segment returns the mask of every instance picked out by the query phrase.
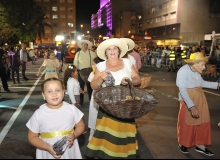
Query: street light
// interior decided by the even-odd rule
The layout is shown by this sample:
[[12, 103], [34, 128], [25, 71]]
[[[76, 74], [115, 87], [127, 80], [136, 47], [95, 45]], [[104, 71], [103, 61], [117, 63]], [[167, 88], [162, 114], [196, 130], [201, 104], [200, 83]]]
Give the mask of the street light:
[[80, 25], [81, 29], [81, 33], [82, 35], [82, 30], [83, 26], [82, 24]]

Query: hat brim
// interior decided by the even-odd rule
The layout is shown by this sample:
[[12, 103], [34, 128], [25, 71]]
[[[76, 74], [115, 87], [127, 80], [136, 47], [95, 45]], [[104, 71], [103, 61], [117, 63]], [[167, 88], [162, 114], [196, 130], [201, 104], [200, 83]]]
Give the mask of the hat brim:
[[189, 59], [184, 60], [185, 63], [193, 63], [204, 62], [208, 62], [209, 58], [209, 56], [208, 56], [204, 57], [204, 58], [199, 60]]
[[87, 43], [88, 45], [88, 49], [91, 49], [92, 47], [92, 42], [91, 42], [88, 40], [81, 40], [77, 42], [77, 45], [80, 49], [82, 47], [82, 43]]
[[118, 38], [110, 38], [112, 39], [108, 39], [104, 41], [101, 43], [100, 44], [97, 48], [97, 53], [98, 57], [104, 60], [108, 59], [107, 58], [105, 54], [107, 48], [111, 46], [117, 46], [119, 47], [121, 51], [120, 56], [120, 58], [124, 56], [127, 52], [128, 50], [128, 46], [126, 42], [125, 41]]
[[132, 50], [135, 46], [135, 44], [133, 40], [128, 38], [119, 38], [125, 41], [127, 43], [128, 47], [128, 51]]

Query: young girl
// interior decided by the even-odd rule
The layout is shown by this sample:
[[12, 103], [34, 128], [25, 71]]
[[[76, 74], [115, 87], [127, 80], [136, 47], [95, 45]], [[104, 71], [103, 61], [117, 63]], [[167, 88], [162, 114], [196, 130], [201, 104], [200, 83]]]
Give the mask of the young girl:
[[59, 62], [58, 59], [56, 59], [54, 51], [49, 51], [47, 57], [48, 55], [48, 59], [44, 59], [44, 61], [40, 68], [39, 69], [37, 76], [39, 77], [41, 74], [43, 68], [46, 68], [45, 76], [45, 80], [49, 78], [54, 77], [58, 78], [57, 70], [60, 70], [62, 63], [63, 62]]
[[63, 81], [64, 82], [64, 86], [66, 90], [64, 98], [64, 101], [69, 102], [67, 103], [73, 104], [78, 108], [81, 110], [80, 99], [80, 93], [82, 93], [83, 94], [84, 92], [80, 87], [79, 83], [77, 79], [78, 75], [78, 71], [76, 66], [72, 65], [67, 65], [67, 68], [65, 69]]
[[[93, 93], [90, 101], [89, 113], [88, 120], [88, 126], [90, 129], [90, 134], [89, 139], [90, 141], [95, 131], [95, 129], [97, 117], [99, 107], [97, 103], [94, 100]], [[95, 57], [93, 60], [92, 64], [93, 72], [91, 72], [88, 78], [88, 81], [91, 82], [94, 76], [95, 68], [96, 64], [97, 64], [102, 61], [104, 61], [98, 57]], [[94, 91], [93, 92], [94, 94]]]
[[[54, 158], [69, 159], [82, 159], [82, 158], [78, 142], [76, 138], [80, 136], [83, 132], [85, 128], [85, 125], [82, 119], [84, 114], [76, 107], [66, 102], [63, 102], [64, 92], [64, 86], [62, 81], [56, 78], [47, 78], [41, 85], [42, 95], [46, 103], [42, 105], [37, 109], [29, 120], [26, 124], [29, 130], [28, 133], [28, 140], [31, 144], [37, 148], [36, 153], [36, 159], [50, 159]], [[68, 146], [63, 155], [57, 155], [53, 148], [53, 144], [64, 137], [65, 135], [69, 141]]]

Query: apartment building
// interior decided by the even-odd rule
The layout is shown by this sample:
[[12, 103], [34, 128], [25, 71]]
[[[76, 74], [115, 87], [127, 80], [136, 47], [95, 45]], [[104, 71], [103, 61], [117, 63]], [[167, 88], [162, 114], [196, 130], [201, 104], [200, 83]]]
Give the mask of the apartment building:
[[100, 8], [97, 13], [92, 15], [91, 18], [91, 29], [92, 29], [103, 26], [103, 25], [108, 26], [109, 30], [106, 36], [117, 37], [123, 37], [134, 34], [141, 33], [142, 33], [142, 21], [141, 0], [119, 0], [121, 1], [115, 0], [100, 0]]
[[52, 28], [48, 27], [45, 26], [45, 35], [42, 40], [42, 43], [47, 44], [55, 44], [55, 39], [56, 35], [60, 35], [64, 36], [64, 43], [69, 43], [70, 39], [70, 35], [76, 31], [76, 0], [35, 0], [37, 4], [41, 7], [41, 9], [45, 14], [45, 18], [44, 22], [49, 24], [53, 27]]
[[146, 35], [152, 37], [153, 41], [154, 41], [159, 45], [169, 45], [173, 46], [178, 45], [182, 45], [189, 46], [193, 44], [199, 44], [203, 43], [205, 34], [210, 34], [214, 29], [218, 34], [220, 31], [220, 9], [219, 11], [220, 1], [218, 0], [142, 0], [143, 22], [143, 29]]

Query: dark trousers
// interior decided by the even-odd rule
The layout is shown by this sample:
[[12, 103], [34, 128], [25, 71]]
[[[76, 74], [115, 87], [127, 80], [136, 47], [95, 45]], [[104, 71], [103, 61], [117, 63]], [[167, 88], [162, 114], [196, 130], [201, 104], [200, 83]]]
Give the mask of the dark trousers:
[[[87, 89], [89, 100], [90, 101], [93, 89], [92, 91], [92, 89], [90, 85], [90, 83], [86, 83]], [[78, 79], [80, 86], [81, 89], [84, 90], [85, 83], [80, 76], [80, 74], [78, 74]], [[83, 105], [84, 99], [84, 94], [80, 94], [80, 101], [81, 107]]]
[[22, 66], [21, 64], [22, 68], [22, 78], [25, 79], [27, 78], [25, 74], [26, 68], [26, 62], [23, 62]]
[[0, 76], [2, 83], [2, 85], [5, 91], [6, 90], [8, 89], [7, 79], [7, 76], [5, 67], [1, 68], [0, 69]]
[[19, 78], [19, 67], [17, 66], [11, 66], [12, 79], [14, 83], [15, 82], [14, 73], [16, 73], [17, 77], [17, 81], [19, 82], [20, 81]]

